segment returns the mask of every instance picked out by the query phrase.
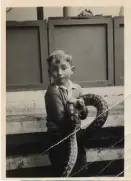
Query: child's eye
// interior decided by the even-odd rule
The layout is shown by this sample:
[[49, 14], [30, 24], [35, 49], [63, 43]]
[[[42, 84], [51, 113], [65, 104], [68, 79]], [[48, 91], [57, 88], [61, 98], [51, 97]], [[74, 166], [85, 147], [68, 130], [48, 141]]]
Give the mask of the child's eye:
[[64, 70], [68, 68], [65, 66], [60, 67], [63, 69], [61, 70]]

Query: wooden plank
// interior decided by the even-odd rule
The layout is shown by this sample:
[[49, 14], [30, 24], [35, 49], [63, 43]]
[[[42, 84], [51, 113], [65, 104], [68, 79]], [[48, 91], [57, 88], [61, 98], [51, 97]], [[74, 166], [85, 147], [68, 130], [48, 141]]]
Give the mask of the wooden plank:
[[99, 15], [95, 16], [89, 16], [91, 17], [83, 16], [72, 16], [64, 17], [60, 16], [54, 17], [48, 17], [52, 20], [62, 20], [65, 19], [63, 20], [77, 19], [94, 19], [98, 18], [102, 19], [103, 17], [103, 19], [108, 18], [112, 18], [112, 16], [105, 16], [107, 15], [103, 16], [97, 16]]
[[[15, 92], [8, 92], [7, 95], [7, 102], [6, 111], [7, 115], [22, 115], [41, 114], [46, 114], [44, 97], [45, 93], [46, 90], [42, 91], [33, 91]], [[125, 103], [119, 101], [122, 101], [124, 99], [123, 92], [123, 87], [115, 87], [117, 88], [111, 87], [105, 88], [93, 88], [83, 89], [83, 92], [86, 93], [94, 93], [100, 95], [107, 101], [109, 108], [113, 106], [114, 104], [118, 103], [117, 106], [121, 108], [124, 104]]]
[[[108, 176], [112, 177], [117, 175], [123, 171], [124, 169], [124, 160], [122, 159], [118, 160], [113, 160], [112, 163], [110, 159], [110, 161], [102, 161], [91, 163], [88, 167], [88, 169], [86, 168], [82, 170], [73, 176], [74, 177], [91, 177]], [[41, 177], [39, 178], [46, 177], [56, 177], [54, 171], [55, 170], [51, 167], [45, 166], [47, 167], [41, 167], [25, 168], [13, 170], [7, 170], [6, 173], [6, 177], [9, 178], [15, 177], [20, 178], [24, 177], [27, 178], [27, 177], [34, 178]], [[97, 174], [104, 168], [106, 169], [104, 170], [97, 176]], [[119, 177], [124, 176], [123, 172], [122, 174], [119, 175]], [[107, 165], [108, 165], [110, 166], [107, 167]], [[107, 168], [105, 168], [106, 166]]]
[[[81, 85], [82, 88], [87, 87], [107, 87], [109, 85], [109, 81], [107, 80], [98, 80], [94, 81], [76, 81], [74, 82], [80, 85]], [[88, 65], [87, 64], [87, 66], [88, 66]]]
[[[111, 96], [109, 95], [115, 96], [119, 96], [121, 93], [123, 96], [124, 92], [124, 87], [122, 86], [116, 86], [114, 87], [105, 87], [89, 88], [82, 88], [85, 93], [94, 93], [98, 94], [102, 96], [108, 96], [106, 95]], [[9, 101], [13, 101], [14, 100], [14, 96], [12, 95], [16, 94], [16, 101], [19, 97], [19, 95], [30, 95], [30, 97], [28, 97], [29, 101], [36, 93], [40, 98], [41, 94], [45, 94], [46, 90], [41, 90], [37, 91], [26, 91], [12, 92], [8, 92], [7, 95], [7, 99], [8, 97], [7, 102], [9, 98]]]
[[[21, 107], [16, 107], [16, 105], [14, 106], [7, 107], [7, 116], [22, 116], [26, 115], [27, 116], [46, 117], [46, 113], [45, 106], [42, 108], [36, 108], [29, 105], [21, 105]], [[118, 114], [123, 115], [124, 113], [123, 103], [119, 104], [116, 105], [114, 104], [108, 107], [109, 109], [109, 115], [116, 115]], [[95, 108], [90, 106], [91, 107], [88, 107], [89, 112], [88, 115], [90, 117], [95, 117], [96, 115], [96, 110]]]
[[[45, 132], [40, 132], [38, 133], [33, 133], [15, 134], [7, 135], [6, 138], [6, 154], [7, 156], [20, 155], [25, 155], [32, 154], [41, 153], [48, 148], [53, 145], [51, 144], [47, 133]], [[124, 127], [114, 127], [110, 128], [106, 127], [108, 128], [95, 129], [97, 130], [89, 129], [85, 134], [84, 140], [86, 148], [109, 148], [113, 146], [114, 144], [114, 147], [119, 147], [123, 148], [124, 146]]]
[[6, 134], [13, 134], [26, 133], [41, 132], [45, 132], [47, 131], [46, 122], [44, 118], [42, 117], [40, 117], [36, 118], [38, 117], [22, 116], [11, 116], [7, 118], [6, 127]]
[[[101, 161], [92, 163], [86, 168], [79, 173], [79, 172], [72, 177], [98, 177], [102, 176], [109, 177], [117, 176], [117, 178], [119, 173], [119, 177], [124, 176], [123, 169], [124, 171], [124, 159], [119, 159], [121, 160], [115, 160], [105, 161]], [[104, 168], [106, 169], [103, 171], [102, 171]], [[104, 167], [108, 167], [106, 168]]]
[[[41, 132], [45, 132], [47, 131], [46, 122], [46, 117], [28, 116], [7, 116], [6, 123], [6, 134], [13, 134], [28, 133]], [[124, 115], [110, 115], [112, 116], [108, 116], [108, 118], [106, 122], [103, 126], [104, 127], [109, 127], [124, 126]], [[81, 127], [84, 128], [88, 126], [94, 119], [94, 117], [87, 117], [87, 119], [83, 120], [81, 123]]]
[[[124, 115], [109, 115], [104, 125], [102, 126], [105, 127], [111, 127], [124, 126]], [[88, 117], [88, 118], [82, 121], [81, 126], [83, 128], [88, 127], [88, 126], [94, 119], [94, 117]]]
[[[24, 157], [25, 156], [15, 157], [8, 157], [6, 161], [6, 170], [11, 170], [19, 168], [39, 167], [42, 166], [49, 166], [51, 164], [49, 160], [48, 154], [46, 154], [41, 156], [37, 155], [32, 155]], [[112, 149], [108, 148], [110, 149], [91, 149], [87, 150], [86, 157], [87, 155], [88, 162], [102, 161], [113, 160], [123, 159], [124, 155], [123, 149]]]
[[124, 87], [122, 86], [114, 86], [110, 87], [104, 87], [100, 88], [102, 87], [98, 88], [100, 87], [93, 88], [95, 87], [91, 88], [82, 88], [85, 93], [89, 93], [87, 92], [91, 93], [94, 93], [105, 97], [105, 96], [109, 95], [107, 96], [117, 96], [125, 94], [124, 93]]

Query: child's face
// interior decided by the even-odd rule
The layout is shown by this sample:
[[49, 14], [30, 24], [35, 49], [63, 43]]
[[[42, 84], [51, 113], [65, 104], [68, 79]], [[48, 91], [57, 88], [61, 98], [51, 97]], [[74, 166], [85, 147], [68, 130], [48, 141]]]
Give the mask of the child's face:
[[66, 84], [70, 78], [73, 73], [73, 69], [74, 67], [69, 64], [71, 63], [67, 62], [64, 58], [59, 59], [61, 60], [55, 60], [57, 59], [52, 60], [50, 67], [50, 71], [51, 75], [54, 80], [54, 81], [56, 84], [57, 85], [66, 85]]

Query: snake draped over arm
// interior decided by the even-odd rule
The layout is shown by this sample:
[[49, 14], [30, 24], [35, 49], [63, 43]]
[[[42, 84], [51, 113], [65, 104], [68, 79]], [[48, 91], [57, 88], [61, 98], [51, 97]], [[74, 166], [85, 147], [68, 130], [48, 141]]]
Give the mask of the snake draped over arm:
[[[78, 146], [77, 142], [76, 131], [77, 131], [75, 126], [78, 120], [78, 112], [74, 106], [73, 104], [67, 104], [67, 120], [69, 124], [70, 127], [68, 131], [68, 134], [70, 134], [70, 136], [71, 137], [67, 138], [68, 154], [68, 159], [64, 165], [64, 168], [62, 174], [61, 172], [61, 177], [69, 177], [75, 165], [77, 159], [78, 153]], [[86, 94], [81, 96], [81, 98], [84, 100], [85, 106], [93, 106], [97, 109], [97, 113], [96, 117], [93, 121], [86, 129], [91, 128], [100, 128], [103, 126], [107, 119], [108, 115], [108, 107], [107, 103], [101, 96], [94, 94]]]

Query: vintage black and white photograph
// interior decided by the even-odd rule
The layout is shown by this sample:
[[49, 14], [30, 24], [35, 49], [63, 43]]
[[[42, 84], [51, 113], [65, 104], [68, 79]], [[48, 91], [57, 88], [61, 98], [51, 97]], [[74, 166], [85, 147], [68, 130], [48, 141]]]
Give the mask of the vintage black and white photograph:
[[26, 178], [85, 177], [124, 177], [124, 8], [121, 6], [107, 7], [70, 7], [39, 7], [7, 7], [6, 10], [6, 178]]

